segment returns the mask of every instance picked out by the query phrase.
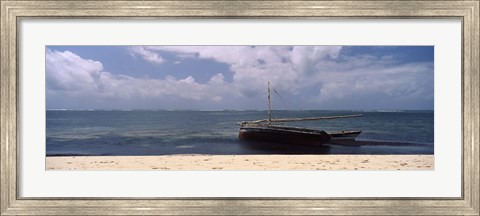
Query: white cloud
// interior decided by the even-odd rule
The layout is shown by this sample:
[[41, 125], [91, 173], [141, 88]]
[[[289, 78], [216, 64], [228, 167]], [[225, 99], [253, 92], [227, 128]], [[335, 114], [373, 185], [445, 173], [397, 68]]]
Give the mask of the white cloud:
[[143, 48], [142, 46], [133, 46], [135, 47], [130, 47], [129, 50], [130, 54], [135, 57], [137, 56], [140, 57], [146, 61], [156, 64], [161, 64], [165, 62], [165, 61], [159, 54], [148, 50]]
[[91, 89], [96, 89], [101, 87], [101, 82], [103, 67], [101, 63], [97, 61], [83, 59], [73, 53], [68, 51], [62, 52], [47, 50], [46, 57], [46, 77], [49, 88], [59, 90], [82, 90], [87, 91]]
[[209, 83], [212, 84], [217, 85], [221, 85], [225, 84], [224, 81], [224, 75], [220, 73], [217, 74], [210, 79]]
[[189, 100], [223, 102], [227, 99], [240, 103], [246, 103], [253, 98], [263, 98], [266, 92], [266, 84], [269, 80], [279, 92], [306, 97], [308, 103], [313, 106], [342, 102], [346, 103], [360, 99], [393, 101], [394, 100], [420, 100], [433, 101], [433, 62], [401, 63], [395, 60], [395, 56], [384, 56], [362, 55], [350, 56], [340, 55], [343, 47], [337, 46], [144, 46], [144, 47], [129, 47], [131, 53], [153, 63], [165, 62], [160, 56], [159, 52], [170, 52], [183, 61], [193, 58], [208, 59], [227, 64], [233, 73], [233, 82], [226, 82], [223, 74], [218, 73], [205, 83], [198, 83], [194, 78], [194, 71], [189, 71], [190, 76], [184, 79], [179, 79], [169, 76], [164, 79], [144, 79], [112, 74], [104, 71], [101, 62], [81, 58], [70, 52], [47, 51], [47, 78], [51, 89], [67, 92], [72, 95], [76, 92], [88, 92], [96, 97], [111, 98], [150, 98], [161, 99], [167, 97], [177, 97]]
[[341, 47], [337, 46], [302, 46], [298, 47], [290, 46], [146, 46], [145, 49], [153, 52], [158, 51], [167, 51], [176, 53], [181, 58], [195, 58], [210, 59], [230, 65], [230, 69], [234, 72], [233, 81], [233, 85], [238, 92], [245, 96], [250, 97], [263, 94], [268, 80], [270, 82], [279, 89], [295, 94], [299, 93], [302, 87], [312, 83], [301, 83], [311, 72], [312, 67], [320, 64], [328, 58], [336, 58], [339, 54]]
[[211, 101], [218, 102], [222, 101], [223, 98], [220, 96], [215, 96], [211, 99], [213, 100]]
[[219, 101], [220, 97], [216, 90], [224, 88], [223, 77], [218, 74], [212, 78], [213, 81], [208, 84], [200, 84], [196, 82], [194, 78], [190, 76], [184, 79], [177, 80], [173, 77], [169, 76], [164, 79], [144, 79], [121, 75], [115, 75], [103, 70], [101, 62], [81, 58], [77, 55], [69, 51], [61, 52], [48, 50], [46, 54], [47, 64], [47, 86], [48, 90], [67, 97], [86, 96], [96, 99], [106, 99], [111, 98], [115, 99], [148, 98], [153, 98], [160, 99], [167, 96], [173, 96], [187, 99]]
[[376, 95], [383, 95], [391, 99], [400, 98], [421, 98], [430, 97], [433, 101], [433, 63], [427, 62], [412, 63], [397, 65], [384, 65], [386, 60], [378, 58], [368, 60], [364, 60], [361, 67], [352, 67], [351, 65], [357, 65], [356, 60], [345, 63], [344, 67], [349, 69], [343, 71], [339, 65], [336, 70], [330, 67], [323, 72], [316, 74], [313, 80], [322, 80], [322, 86], [317, 96], [311, 100], [319, 103], [331, 100], [335, 101], [340, 99], [365, 98], [370, 96], [371, 100], [380, 100], [383, 98], [376, 98], [371, 96]]

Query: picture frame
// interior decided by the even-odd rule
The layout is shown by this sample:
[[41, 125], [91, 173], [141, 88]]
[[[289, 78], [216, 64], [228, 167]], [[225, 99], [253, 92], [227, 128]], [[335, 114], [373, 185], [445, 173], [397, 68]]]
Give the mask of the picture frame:
[[[1, 129], [0, 168], [1, 175], [0, 186], [1, 195], [0, 215], [114, 215], [155, 215], [159, 214], [176, 215], [335, 215], [341, 214], [358, 215], [417, 215], [421, 214], [438, 215], [480, 215], [479, 161], [480, 127], [479, 8], [479, 1], [363, 1], [359, 2], [355, 1], [83, 1], [17, 1], [1, 0], [1, 51], [0, 96], [1, 108], [0, 125]], [[18, 21], [22, 19], [33, 19], [37, 17], [70, 18], [107, 18], [111, 19], [119, 17], [130, 18], [140, 17], [195, 18], [298, 18], [340, 18], [353, 19], [370, 18], [381, 19], [404, 18], [461, 18], [462, 22], [462, 179], [462, 198], [304, 198], [300, 197], [272, 198], [127, 198], [24, 198], [19, 196], [18, 158], [21, 157], [18, 149], [19, 137], [19, 100], [18, 39]]]

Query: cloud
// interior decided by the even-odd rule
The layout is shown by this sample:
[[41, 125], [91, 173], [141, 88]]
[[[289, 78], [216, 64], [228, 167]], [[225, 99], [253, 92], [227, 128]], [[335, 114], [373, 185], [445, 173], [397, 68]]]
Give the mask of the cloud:
[[[223, 74], [209, 71], [209, 74], [216, 74], [205, 83], [198, 83], [191, 75], [181, 80], [171, 76], [161, 79], [138, 78], [106, 72], [100, 62], [82, 58], [71, 52], [47, 51], [47, 83], [49, 89], [69, 95], [89, 95], [96, 98], [115, 98], [124, 100], [130, 98], [148, 98], [160, 100], [167, 98], [179, 98], [192, 101], [208, 101], [217, 103], [221, 106], [240, 106], [240, 104], [258, 104], [251, 107], [263, 106], [262, 101], [266, 93], [266, 84], [268, 80], [281, 94], [288, 95], [293, 100], [301, 100], [301, 106], [313, 108], [339, 108], [342, 103], [343, 108], [354, 107], [368, 107], [368, 104], [383, 104], [397, 106], [416, 107], [415, 103], [427, 104], [427, 107], [433, 108], [433, 62], [403, 62], [398, 60], [395, 55], [354, 54], [356, 55], [342, 53], [342, 46], [142, 46], [127, 48], [132, 55], [141, 57], [147, 61], [156, 64], [164, 61], [159, 54], [165, 52], [177, 58], [174, 63], [190, 61], [188, 59], [206, 59], [227, 64], [233, 75], [233, 80], [227, 83]], [[190, 71], [189, 74], [199, 73], [208, 73], [200, 68], [196, 71]]]
[[342, 46], [151, 46], [145, 48], [154, 51], [166, 51], [173, 52], [183, 57], [188, 56], [193, 56], [197, 58], [210, 59], [230, 65], [230, 69], [234, 73], [232, 86], [244, 97], [253, 97], [264, 94], [266, 81], [271, 81], [276, 88], [293, 95], [298, 95], [308, 89], [317, 89], [310, 98], [310, 103], [320, 105], [326, 102], [333, 103], [340, 101], [354, 101], [361, 98], [366, 105], [368, 100], [382, 99], [387, 102], [396, 100], [413, 101], [423, 100], [431, 102], [433, 109], [433, 62], [421, 62], [411, 63], [398, 61], [392, 54], [376, 56], [372, 54], [341, 55]]
[[305, 79], [308, 79], [308, 75], [314, 73], [313, 67], [320, 64], [328, 58], [335, 58], [340, 54], [341, 46], [147, 46], [143, 48], [155, 52], [161, 51], [173, 52], [180, 58], [192, 58], [209, 59], [230, 65], [230, 69], [234, 74], [233, 78], [234, 80], [233, 84], [240, 94], [247, 97], [251, 97], [257, 95], [262, 95], [265, 91], [267, 81], [271, 81], [277, 88], [296, 94], [300, 92], [302, 86], [309, 83], [299, 83]]
[[135, 57], [140, 57], [146, 61], [156, 64], [161, 64], [165, 62], [165, 61], [159, 54], [148, 50], [143, 48], [142, 46], [133, 46], [135, 47], [131, 47], [128, 49], [131, 55]]
[[[397, 60], [391, 56], [382, 56], [366, 55], [365, 54], [350, 56], [340, 55], [332, 59], [316, 63], [302, 64], [306, 74], [300, 78], [302, 83], [304, 83], [312, 89], [314, 96], [309, 97], [309, 101], [313, 107], [324, 107], [327, 109], [350, 109], [361, 108], [368, 109], [385, 108], [408, 109], [433, 109], [434, 74], [433, 62], [404, 62]], [[311, 74], [310, 71], [316, 71]]]
[[100, 62], [82, 58], [74, 53], [67, 51], [62, 52], [47, 50], [46, 59], [47, 88], [50, 92], [54, 92], [57, 96], [70, 97], [89, 97], [92, 99], [115, 99], [126, 100], [142, 98], [147, 99], [161, 99], [168, 96], [173, 96], [186, 99], [219, 101], [222, 96], [216, 91], [225, 88], [222, 75], [217, 75], [212, 78], [208, 85], [197, 83], [194, 78], [190, 76], [184, 79], [176, 79], [168, 75], [165, 79], [146, 79], [138, 78], [122, 75], [117, 75], [104, 71], [103, 66]]
[[92, 60], [86, 60], [73, 53], [68, 51], [62, 52], [47, 50], [46, 57], [46, 73], [47, 85], [50, 89], [74, 91], [89, 91], [92, 89], [96, 89], [101, 88], [102, 84], [101, 80], [103, 75], [103, 67], [100, 62]]

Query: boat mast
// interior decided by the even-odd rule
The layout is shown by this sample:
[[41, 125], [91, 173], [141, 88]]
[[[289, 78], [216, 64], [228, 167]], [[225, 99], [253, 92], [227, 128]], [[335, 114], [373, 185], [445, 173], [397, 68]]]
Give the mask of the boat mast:
[[270, 102], [270, 83], [268, 80], [268, 124], [271, 124], [271, 117]]
[[270, 87], [270, 83], [268, 80], [268, 119], [264, 119], [252, 121], [243, 121], [238, 123], [242, 125], [249, 124], [258, 124], [268, 122], [269, 126], [273, 122], [275, 123], [282, 122], [305, 121], [322, 120], [326, 120], [343, 118], [347, 118], [360, 117], [364, 115], [360, 114], [347, 115], [339, 116], [329, 116], [317, 117], [297, 118], [282, 118], [272, 119], [271, 116], [271, 109], [270, 92], [271, 94]]

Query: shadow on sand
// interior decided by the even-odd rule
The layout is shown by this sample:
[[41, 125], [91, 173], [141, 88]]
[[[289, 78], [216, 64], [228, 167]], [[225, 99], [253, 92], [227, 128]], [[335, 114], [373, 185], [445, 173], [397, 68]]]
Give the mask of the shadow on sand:
[[297, 145], [289, 144], [275, 143], [265, 142], [251, 141], [241, 140], [240, 143], [242, 147], [250, 150], [254, 150], [262, 154], [320, 154], [330, 154], [330, 147], [323, 145]]
[[330, 143], [322, 145], [303, 145], [260, 142], [256, 141], [250, 141], [242, 140], [240, 143], [243, 148], [253, 151], [257, 154], [385, 154], [433, 154], [434, 152], [433, 145], [428, 145], [419, 143], [397, 142], [375, 141], [356, 141], [352, 140], [332, 141]]

